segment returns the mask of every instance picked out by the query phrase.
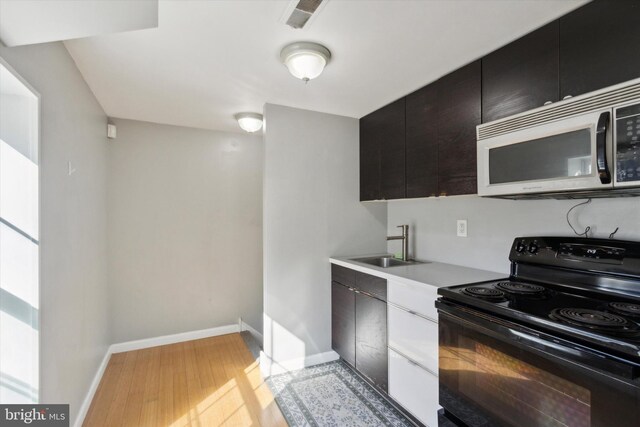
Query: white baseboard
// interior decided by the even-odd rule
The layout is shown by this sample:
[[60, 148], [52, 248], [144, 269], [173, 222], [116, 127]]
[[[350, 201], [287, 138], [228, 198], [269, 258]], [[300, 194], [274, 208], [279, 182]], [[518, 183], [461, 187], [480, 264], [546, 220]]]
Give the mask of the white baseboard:
[[74, 427], [81, 427], [87, 414], [91, 404], [107, 366], [111, 355], [110, 348], [107, 348], [107, 351], [102, 361], [99, 366], [90, 386], [90, 388], [82, 403], [78, 413], [76, 416], [76, 422], [74, 423]]
[[80, 408], [75, 420], [74, 427], [81, 427], [87, 414], [110, 358], [112, 354], [170, 344], [187, 341], [240, 332], [240, 325], [227, 325], [224, 326], [157, 337], [126, 342], [113, 344], [109, 346], [92, 382], [89, 390]]
[[262, 375], [265, 379], [270, 376], [297, 370], [324, 363], [333, 361], [339, 359], [339, 355], [334, 351], [332, 350], [327, 352], [314, 354], [309, 356], [276, 362], [263, 352], [260, 352], [260, 367]]
[[110, 349], [111, 353], [117, 353], [135, 350], [176, 343], [193, 340], [240, 332], [239, 325], [227, 325], [224, 326], [200, 330], [181, 333], [145, 339], [130, 341], [121, 343], [111, 344]]
[[241, 331], [249, 331], [254, 338], [259, 342], [261, 349], [263, 346], [263, 335], [254, 328], [248, 324], [243, 321], [240, 321], [240, 325]]

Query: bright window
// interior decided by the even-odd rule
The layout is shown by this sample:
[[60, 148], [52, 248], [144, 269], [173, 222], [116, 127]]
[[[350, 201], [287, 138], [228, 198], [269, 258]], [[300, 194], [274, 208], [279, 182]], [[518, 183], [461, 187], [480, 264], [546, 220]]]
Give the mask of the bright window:
[[30, 403], [38, 401], [39, 378], [39, 168], [39, 128], [39, 97], [0, 61], [0, 403]]

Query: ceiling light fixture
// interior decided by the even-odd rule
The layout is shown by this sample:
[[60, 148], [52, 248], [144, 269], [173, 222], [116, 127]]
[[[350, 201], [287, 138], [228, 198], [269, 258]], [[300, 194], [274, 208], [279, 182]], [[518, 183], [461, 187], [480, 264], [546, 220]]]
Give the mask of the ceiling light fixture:
[[290, 73], [297, 78], [301, 79], [306, 82], [319, 76], [331, 58], [331, 53], [327, 48], [317, 43], [305, 42], [297, 42], [288, 45], [283, 48], [280, 55], [282, 61], [287, 67]]
[[255, 132], [261, 129], [263, 124], [263, 115], [256, 113], [245, 112], [243, 113], [239, 113], [234, 116], [238, 123], [241, 128], [245, 131], [251, 133]]

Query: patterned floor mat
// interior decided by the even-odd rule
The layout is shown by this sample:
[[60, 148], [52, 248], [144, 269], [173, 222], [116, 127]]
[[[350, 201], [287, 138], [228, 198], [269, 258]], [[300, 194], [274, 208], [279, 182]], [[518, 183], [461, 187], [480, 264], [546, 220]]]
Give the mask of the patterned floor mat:
[[296, 371], [270, 377], [267, 381], [275, 396], [277, 402], [290, 426], [295, 427], [309, 426], [328, 427], [391, 426], [395, 427], [414, 426], [411, 422], [376, 392], [373, 388], [354, 373], [344, 362], [335, 361]]

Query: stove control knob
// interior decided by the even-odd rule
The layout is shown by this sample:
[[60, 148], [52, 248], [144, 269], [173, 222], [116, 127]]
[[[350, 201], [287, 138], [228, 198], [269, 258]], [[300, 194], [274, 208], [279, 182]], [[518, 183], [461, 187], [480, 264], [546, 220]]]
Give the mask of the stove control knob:
[[517, 253], [522, 253], [525, 251], [526, 247], [524, 243], [522, 242], [518, 242], [515, 248]]
[[535, 243], [530, 243], [528, 247], [528, 252], [531, 254], [535, 254], [537, 253], [539, 248], [537, 244]]

